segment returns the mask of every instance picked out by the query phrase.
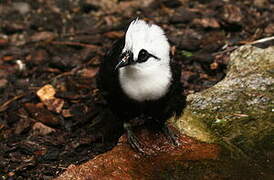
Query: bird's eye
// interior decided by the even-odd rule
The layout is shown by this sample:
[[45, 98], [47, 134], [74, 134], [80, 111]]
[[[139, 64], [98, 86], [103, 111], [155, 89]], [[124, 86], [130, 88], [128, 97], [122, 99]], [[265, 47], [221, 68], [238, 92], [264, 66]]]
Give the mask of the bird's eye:
[[140, 63], [147, 61], [150, 56], [150, 55], [146, 50], [142, 49], [142, 51], [141, 49], [138, 55], [138, 59], [137, 62]]

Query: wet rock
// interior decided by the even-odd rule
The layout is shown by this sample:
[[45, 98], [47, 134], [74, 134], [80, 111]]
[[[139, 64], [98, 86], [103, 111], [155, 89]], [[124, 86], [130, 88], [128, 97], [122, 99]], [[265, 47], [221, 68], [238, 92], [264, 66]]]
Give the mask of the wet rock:
[[[229, 65], [227, 74], [225, 78], [214, 86], [202, 92], [194, 94], [188, 96], [188, 105], [180, 119], [175, 122], [178, 128], [184, 133], [190, 136], [205, 142], [218, 142], [224, 145], [233, 152], [238, 153], [242, 156], [245, 154], [253, 156], [263, 156], [273, 151], [273, 147], [274, 125], [273, 121], [274, 117], [273, 111], [274, 91], [274, 79], [273, 75], [274, 63], [274, 46], [262, 49], [248, 45], [241, 47], [233, 52], [230, 57]], [[271, 163], [270, 159], [266, 158], [264, 162]], [[263, 144], [267, 138], [268, 143]]]
[[[118, 145], [112, 150], [100, 155], [89, 161], [79, 166], [71, 165], [68, 167], [67, 171], [57, 178], [57, 180], [74, 179], [119, 179], [123, 176], [123, 179], [161, 179], [165, 173], [175, 172], [176, 167], [182, 167], [187, 169], [189, 165], [189, 161], [195, 161], [202, 162], [209, 159], [216, 160], [219, 155], [220, 150], [218, 146], [211, 144], [201, 144], [187, 137], [183, 136], [180, 137], [181, 146], [176, 147], [171, 145], [163, 134], [150, 132], [140, 128], [137, 133], [145, 149], [150, 155], [143, 155], [132, 150], [132, 149], [127, 143], [126, 136], [121, 137]], [[185, 177], [181, 173], [179, 177]], [[175, 165], [175, 162], [181, 163]]]

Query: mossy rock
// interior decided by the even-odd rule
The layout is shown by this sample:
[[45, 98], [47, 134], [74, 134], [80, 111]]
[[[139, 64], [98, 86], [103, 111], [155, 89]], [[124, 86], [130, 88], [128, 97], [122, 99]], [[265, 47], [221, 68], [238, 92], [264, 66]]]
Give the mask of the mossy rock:
[[274, 61], [274, 46], [264, 49], [258, 48], [250, 45], [246, 45], [239, 48], [231, 54], [226, 77], [214, 86], [201, 92], [193, 94], [188, 96], [188, 105], [184, 111], [184, 113], [179, 119], [175, 120], [175, 124], [181, 132], [204, 142], [215, 142], [220, 143], [233, 150], [241, 151], [245, 154], [251, 152], [259, 152], [262, 150], [274, 150]]

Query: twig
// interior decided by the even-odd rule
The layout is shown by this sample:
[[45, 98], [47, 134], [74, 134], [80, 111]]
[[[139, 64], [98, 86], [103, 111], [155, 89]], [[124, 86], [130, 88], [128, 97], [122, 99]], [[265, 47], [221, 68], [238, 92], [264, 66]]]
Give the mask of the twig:
[[246, 44], [256, 44], [265, 42], [269, 41], [274, 40], [274, 36], [270, 36], [272, 37], [269, 37], [261, 39], [251, 42], [247, 42]]
[[[255, 41], [249, 42], [242, 41], [243, 44], [247, 45], [251, 45], [255, 44], [262, 43], [274, 40], [274, 36], [271, 37], [263, 38]], [[232, 51], [240, 47], [241, 46], [233, 46], [235, 47], [231, 47], [223, 51], [218, 52], [211, 54], [214, 56], [222, 54], [228, 52]]]
[[25, 94], [20, 94], [22, 95], [18, 95], [8, 100], [4, 103], [1, 105], [0, 106], [0, 112], [1, 112], [5, 111], [8, 107], [8, 105], [12, 103], [12, 102], [17, 100], [18, 99], [22, 98]]
[[53, 41], [49, 43], [52, 43], [50, 44], [62, 45], [66, 45], [77, 46], [84, 47], [96, 50], [97, 49], [101, 47], [96, 45], [91, 44], [87, 44], [78, 42], [66, 41]]
[[233, 46], [235, 47], [231, 47], [225, 50], [211, 54], [214, 56], [222, 54], [233, 51], [239, 47], [240, 46]]

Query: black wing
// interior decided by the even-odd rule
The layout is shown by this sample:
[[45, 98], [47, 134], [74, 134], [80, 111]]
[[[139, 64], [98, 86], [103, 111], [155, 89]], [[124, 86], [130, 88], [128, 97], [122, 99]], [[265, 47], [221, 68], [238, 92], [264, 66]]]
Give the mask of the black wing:
[[101, 92], [102, 95], [108, 100], [114, 97], [110, 97], [113, 96], [118, 93], [119, 89], [120, 89], [119, 84], [118, 75], [118, 71], [114, 71], [114, 69], [118, 61], [118, 59], [121, 53], [124, 46], [125, 40], [125, 38], [121, 38], [115, 42], [110, 50], [106, 53], [100, 66], [99, 72], [97, 78], [97, 86]]
[[186, 97], [187, 96], [183, 95], [183, 86], [180, 80], [181, 78], [181, 65], [178, 63], [173, 59], [172, 59], [170, 63], [172, 74], [172, 86], [170, 87], [169, 96], [170, 96], [169, 100], [167, 109], [165, 110], [168, 112], [166, 113], [171, 115], [170, 113], [175, 114], [177, 117], [181, 115], [182, 112], [186, 105]]

